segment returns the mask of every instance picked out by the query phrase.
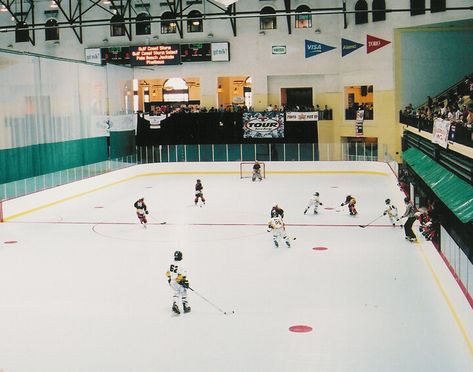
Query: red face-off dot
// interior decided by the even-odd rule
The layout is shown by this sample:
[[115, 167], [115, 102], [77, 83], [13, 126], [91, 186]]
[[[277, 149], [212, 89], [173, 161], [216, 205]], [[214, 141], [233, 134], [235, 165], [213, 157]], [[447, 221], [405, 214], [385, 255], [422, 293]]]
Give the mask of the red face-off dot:
[[14, 244], [18, 242], [16, 240], [12, 240], [10, 241], [5, 241], [4, 244]]
[[312, 327], [305, 325], [295, 325], [290, 327], [289, 326], [289, 331], [297, 333], [307, 333], [312, 331], [313, 329]]
[[321, 251], [328, 250], [328, 249], [327, 247], [319, 246], [317, 247], [313, 247], [312, 249], [317, 251]]
[[326, 207], [323, 209], [328, 210], [333, 210], [336, 208], [330, 207]]

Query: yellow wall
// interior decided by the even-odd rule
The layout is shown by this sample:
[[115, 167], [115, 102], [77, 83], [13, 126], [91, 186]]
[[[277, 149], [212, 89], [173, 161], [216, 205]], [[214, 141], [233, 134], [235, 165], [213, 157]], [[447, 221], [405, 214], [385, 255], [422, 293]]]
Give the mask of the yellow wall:
[[[386, 147], [388, 153], [398, 161], [400, 160], [399, 153], [401, 151], [400, 130], [400, 126], [398, 120], [398, 111], [395, 106], [394, 101], [395, 91], [389, 91], [379, 92], [374, 91], [373, 95], [374, 107], [374, 120], [364, 120], [364, 137], [373, 137], [378, 139], [378, 155], [380, 160], [384, 160], [384, 148]], [[321, 144], [336, 144], [331, 151], [330, 156], [336, 159], [340, 158], [340, 146], [335, 146], [341, 143], [341, 137], [356, 137], [354, 120], [345, 121], [345, 93], [324, 93], [316, 95], [315, 100], [322, 108], [326, 105], [333, 110], [333, 120], [329, 121], [321, 120], [318, 124], [318, 142]], [[321, 160], [325, 160], [328, 156], [325, 151], [321, 151]]]

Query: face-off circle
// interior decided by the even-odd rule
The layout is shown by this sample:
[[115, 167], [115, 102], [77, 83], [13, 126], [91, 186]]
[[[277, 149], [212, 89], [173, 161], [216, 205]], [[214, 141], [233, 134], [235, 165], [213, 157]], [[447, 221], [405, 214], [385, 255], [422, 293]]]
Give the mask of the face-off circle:
[[289, 331], [297, 333], [307, 333], [312, 331], [313, 329], [312, 327], [305, 325], [295, 325], [290, 327], [289, 326]]

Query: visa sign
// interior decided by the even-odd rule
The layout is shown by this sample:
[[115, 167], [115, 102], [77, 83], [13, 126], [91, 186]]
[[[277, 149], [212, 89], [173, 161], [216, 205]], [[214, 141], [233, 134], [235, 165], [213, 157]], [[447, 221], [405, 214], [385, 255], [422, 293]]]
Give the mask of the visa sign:
[[305, 58], [307, 58], [321, 54], [336, 48], [331, 46], [316, 42], [309, 40], [305, 40]]

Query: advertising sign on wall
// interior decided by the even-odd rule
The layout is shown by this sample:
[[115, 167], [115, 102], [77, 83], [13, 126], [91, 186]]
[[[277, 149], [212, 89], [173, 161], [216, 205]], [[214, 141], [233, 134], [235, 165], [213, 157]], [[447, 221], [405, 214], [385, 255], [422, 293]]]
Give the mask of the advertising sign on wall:
[[284, 113], [280, 112], [249, 112], [243, 114], [243, 138], [284, 138]]
[[211, 60], [215, 62], [223, 62], [230, 61], [230, 56], [229, 43], [227, 42], [223, 42], [219, 43], [212, 43], [211, 46]]
[[318, 121], [318, 111], [313, 111], [315, 112], [286, 112], [286, 121]]
[[138, 66], [161, 65], [176, 65], [181, 63], [180, 56], [180, 49], [179, 44], [169, 44], [167, 45], [143, 46], [134, 46], [130, 47], [130, 62], [131, 66]]

